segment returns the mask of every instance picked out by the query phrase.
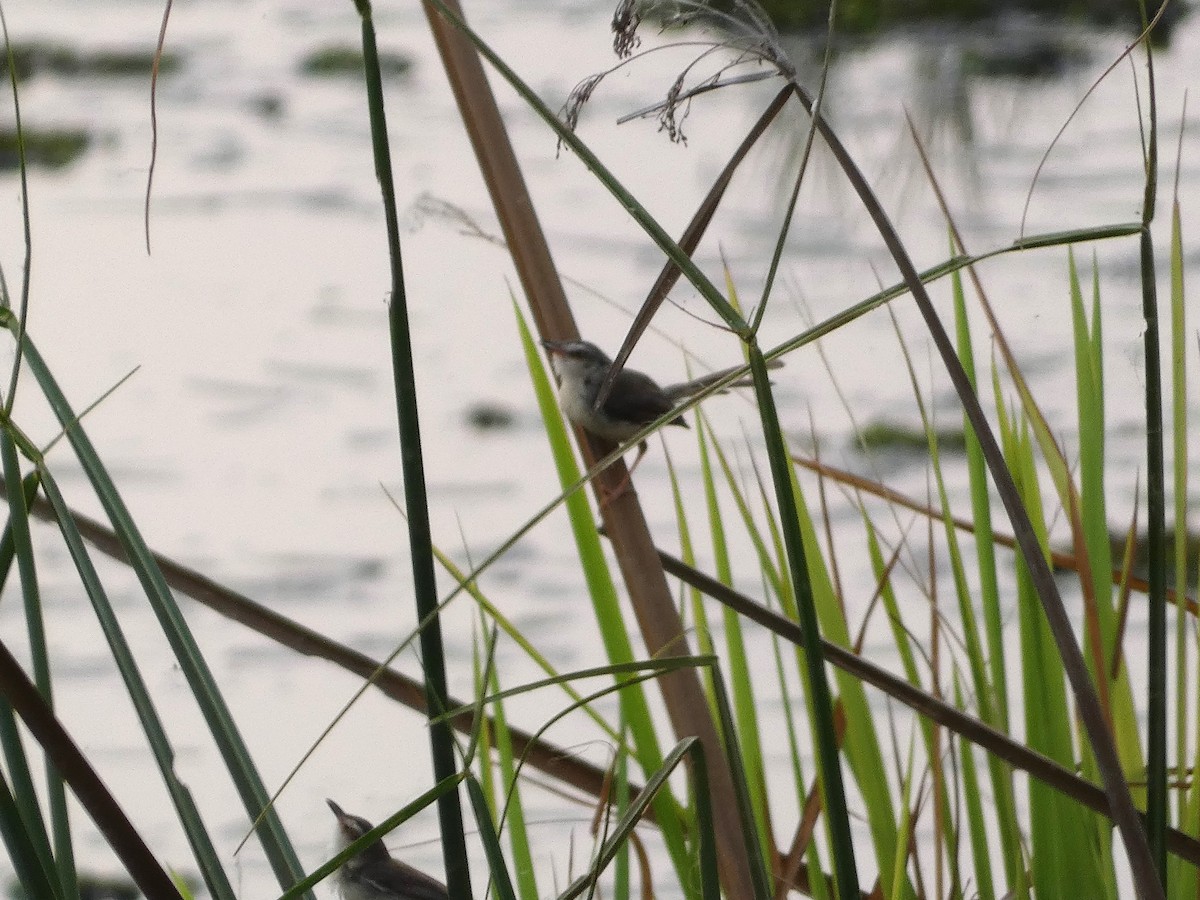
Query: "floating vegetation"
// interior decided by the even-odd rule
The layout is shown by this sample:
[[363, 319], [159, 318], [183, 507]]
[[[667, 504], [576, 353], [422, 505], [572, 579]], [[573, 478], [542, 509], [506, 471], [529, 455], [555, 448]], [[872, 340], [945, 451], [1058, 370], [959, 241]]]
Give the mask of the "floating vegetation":
[[[1104, 27], [1118, 27], [1141, 30], [1137, 5], [1120, 0], [1002, 0], [856, 0], [838, 5], [836, 26], [839, 32], [867, 33], [894, 27], [930, 23], [956, 24], [979, 23], [1012, 15], [1024, 15]], [[826, 29], [828, 22], [828, 4], [814, 0], [762, 0], [761, 5], [777, 27], [787, 30]], [[1159, 24], [1160, 29], [1168, 30], [1186, 14], [1182, 4], [1174, 3], [1167, 10]], [[1146, 3], [1148, 16], [1153, 17], [1161, 4], [1150, 0]], [[731, 0], [725, 0], [715, 6], [726, 8], [739, 5]]]
[[513, 426], [515, 419], [513, 411], [509, 408], [499, 403], [487, 401], [481, 401], [470, 406], [466, 412], [466, 419], [469, 426], [476, 431], [489, 431], [508, 430]]
[[[921, 428], [880, 421], [869, 424], [862, 430], [858, 437], [858, 444], [866, 450], [892, 450], [925, 452], [928, 448], [928, 441], [925, 431]], [[935, 432], [939, 450], [961, 451], [965, 449], [965, 437], [962, 429], [940, 429]]]
[[[90, 134], [81, 129], [36, 129], [25, 127], [23, 131], [24, 148], [27, 165], [58, 169], [70, 164], [86, 150], [91, 140]], [[0, 170], [11, 170], [19, 167], [20, 159], [16, 129], [4, 128], [0, 130]]]
[[[361, 77], [364, 70], [363, 54], [360, 49], [347, 45], [334, 45], [314, 50], [301, 61], [300, 69], [303, 74], [315, 76], [350, 76]], [[413, 66], [411, 57], [395, 51], [380, 51], [379, 56], [379, 65], [383, 75], [395, 77], [407, 74]]]
[[[133, 48], [113, 48], [89, 51], [84, 51], [58, 44], [20, 43], [12, 46], [13, 65], [18, 80], [26, 80], [36, 75], [48, 74], [63, 77], [112, 77], [149, 76], [153, 68], [154, 54], [153, 49]], [[177, 70], [181, 64], [181, 57], [175, 53], [165, 51], [159, 62], [159, 73]], [[0, 53], [0, 71], [7, 76], [8, 66], [7, 58]]]

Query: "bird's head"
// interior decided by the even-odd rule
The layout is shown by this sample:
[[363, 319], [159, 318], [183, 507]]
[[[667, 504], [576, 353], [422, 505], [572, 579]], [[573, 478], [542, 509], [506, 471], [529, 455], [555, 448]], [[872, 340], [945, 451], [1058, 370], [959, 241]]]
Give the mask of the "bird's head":
[[[346, 812], [332, 800], [327, 799], [327, 803], [337, 819], [335, 838], [339, 852], [370, 831], [374, 826], [366, 819]], [[377, 839], [366, 846], [354, 859], [360, 863], [374, 858], [390, 856], [381, 839]]]
[[610, 358], [594, 344], [581, 340], [574, 341], [545, 341], [541, 342], [548, 352], [553, 367], [559, 378], [565, 380], [586, 372], [605, 371], [611, 364]]

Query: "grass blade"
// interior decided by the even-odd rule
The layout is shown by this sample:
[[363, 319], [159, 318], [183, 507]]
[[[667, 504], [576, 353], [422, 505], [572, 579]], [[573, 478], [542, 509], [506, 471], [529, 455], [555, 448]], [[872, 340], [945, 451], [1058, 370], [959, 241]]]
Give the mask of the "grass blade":
[[[612, 580], [586, 497], [581, 491], [566, 497], [567, 510], [582, 569], [608, 659], [615, 664], [632, 662], [635, 657]], [[551, 386], [527, 325], [518, 312], [517, 321], [539, 408], [549, 439], [560, 481], [564, 488], [578, 484], [580, 475]], [[634, 739], [634, 753], [645, 777], [661, 768], [663, 759], [644, 690], [632, 686], [620, 692], [620, 702]], [[655, 799], [655, 809], [668, 851], [677, 872], [690, 872], [691, 866], [683, 830], [682, 811], [668, 789]], [[685, 891], [691, 891], [689, 878], [682, 877]]]
[[62, 536], [104, 633], [163, 779], [193, 852], [210, 895], [216, 900], [234, 900], [235, 895], [213, 844], [189, 790], [179, 779], [175, 770], [175, 754], [101, 582], [55, 480], [48, 470], [42, 470], [42, 481], [47, 498], [57, 513]]
[[[62, 885], [53, 866], [48, 839], [39, 813], [35, 821], [31, 822], [23, 818], [16, 799], [5, 780], [0, 777], [0, 831], [21, 890], [36, 897], [61, 898]], [[5, 703], [5, 718], [11, 718], [11, 712]], [[30, 825], [37, 834], [30, 834]]]
[[[915, 299], [926, 326], [980, 442], [983, 453], [1042, 603], [1070, 681], [1078, 710], [1093, 749], [1109, 804], [1129, 857], [1134, 883], [1144, 900], [1162, 900], [1163, 888], [1145, 830], [1136, 811], [1125, 777], [1068, 616], [1046, 560], [1042, 555], [1029, 515], [1023, 505], [983, 411], [926, 290], [907, 251], [877, 197], [832, 128], [819, 114], [816, 118], [821, 134], [874, 222]], [[797, 83], [793, 86], [806, 109], [812, 110], [812, 101]]]
[[[420, 631], [420, 640], [428, 705], [431, 714], [446, 709], [448, 690], [438, 608], [437, 590], [421, 444], [418, 407], [394, 187], [376, 37], [369, 0], [355, 0], [360, 16], [366, 87], [374, 160], [384, 208], [391, 279], [391, 300], [388, 311], [394, 390], [398, 421], [415, 604], [419, 621], [430, 623]], [[459, 794], [455, 789], [439, 797], [438, 810], [448, 890], [455, 897], [471, 897], [470, 877]], [[430, 725], [430, 739], [434, 774], [438, 781], [448, 781], [457, 770], [453, 737], [449, 723]]]
[[0, 641], [0, 691], [18, 714], [94, 821], [131, 877], [146, 896], [161, 900], [180, 896], [174, 884], [137, 833], [98, 776], [58, 721], [36, 687], [28, 678], [5, 644]]
[[486, 798], [478, 781], [469, 774], [466, 780], [466, 787], [475, 815], [480, 837], [488, 862], [491, 878], [491, 885], [500, 900], [517, 900], [507, 865]]
[[[881, 691], [922, 715], [948, 728], [1017, 769], [1024, 771], [1089, 809], [1105, 815], [1110, 815], [1105, 792], [1095, 784], [1080, 777], [1074, 772], [944, 701], [930, 694], [837, 644], [822, 639], [821, 650], [829, 663]], [[689, 568], [660, 550], [660, 557], [666, 570], [790, 642], [802, 646], [804, 641], [802, 630], [795, 622], [731, 589], [705, 574]], [[1167, 832], [1169, 852], [1200, 866], [1200, 842], [1173, 828]]]
[[[280, 820], [269, 806], [269, 795], [220, 691], [162, 574], [98, 454], [33, 342], [25, 335], [25, 359], [79, 459], [146, 594], [204, 716], [251, 821], [262, 814], [262, 825], [256, 830], [277, 879], [284, 888], [292, 884], [304, 874]], [[0, 309], [0, 324], [13, 329], [13, 318]]]
[[779, 512], [803, 635], [812, 728], [818, 763], [818, 774], [828, 823], [837, 891], [841, 900], [858, 900], [859, 887], [848, 813], [833, 718], [832, 694], [826, 676], [820, 642], [820, 629], [800, 526], [798, 505], [793, 486], [792, 472], [775, 406], [766, 362], [759, 348], [751, 344], [750, 360]]

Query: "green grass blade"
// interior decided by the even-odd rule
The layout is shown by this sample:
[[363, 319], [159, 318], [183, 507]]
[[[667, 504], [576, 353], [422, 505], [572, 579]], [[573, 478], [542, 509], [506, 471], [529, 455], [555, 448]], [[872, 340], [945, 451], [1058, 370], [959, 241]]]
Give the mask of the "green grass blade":
[[761, 843], [753, 802], [753, 797], [745, 764], [745, 754], [741, 745], [740, 735], [735, 726], [733, 712], [720, 669], [715, 663], [711, 668], [713, 674], [714, 696], [722, 729], [727, 758], [733, 775], [736, 796], [739, 804], [748, 859], [752, 860], [751, 873], [756, 900], [769, 900], [772, 896], [770, 879], [767, 868], [766, 848]]
[[[840, 666], [835, 672], [840, 704], [844, 707], [845, 725], [841, 746], [864, 801], [866, 815], [877, 859], [891, 860], [895, 851], [896, 819], [883, 757], [870, 708], [861, 682], [847, 674]], [[799, 529], [806, 552], [809, 580], [823, 639], [817, 638], [824, 649], [834, 644], [849, 653], [853, 645], [843, 611], [821, 554], [815, 528], [793, 469], [792, 489], [795, 495]], [[786, 592], [780, 596], [787, 614], [800, 620], [798, 605], [792, 594]], [[890, 892], [891, 869], [885, 865], [880, 871], [885, 891]], [[909, 884], [904, 890], [912, 892]]]
[[[743, 634], [741, 618], [731, 609], [723, 607], [722, 612], [733, 707], [746, 783], [749, 787], [754, 821], [758, 829], [758, 842], [764, 853], [774, 845], [766, 786], [766, 770], [761, 741], [762, 734], [749, 658]], [[709, 442], [717, 442], [706, 419], [697, 414], [697, 438], [703, 484], [717, 578], [724, 583], [733, 585], [733, 574], [729, 548], [713, 471]], [[764, 865], [769, 860], [763, 856]]]
[[[98, 454], [33, 342], [26, 336], [25, 357], [32, 373], [65, 432], [96, 493], [147, 596], [222, 755], [251, 821], [266, 810], [257, 833], [277, 879], [285, 888], [303, 876], [303, 870], [276, 813], [268, 807], [269, 795], [220, 691], [161, 572]], [[6, 317], [2, 322], [12, 329], [12, 318]]]
[[[684, 499], [677, 472], [673, 463], [669, 449], [664, 442], [664, 449], [680, 545], [680, 557], [694, 564], [695, 556]], [[715, 652], [709, 623], [706, 610], [699, 592], [685, 588], [688, 601], [681, 605], [681, 617], [685, 616], [685, 611], [690, 607], [694, 622], [691, 629], [695, 632], [698, 652], [709, 654]], [[705, 676], [704, 683], [710, 706], [712, 703], [712, 689], [709, 677]]]
[[[978, 437], [967, 415], [963, 415], [964, 439], [974, 527], [979, 598], [983, 611], [989, 677], [988, 682], [993, 693], [991, 704], [995, 724], [1006, 733], [1009, 727], [1009, 706], [1003, 618], [997, 570], [987, 467]], [[1008, 883], [1020, 892], [1025, 880], [1022, 842], [1011, 772], [995, 755], [988, 754], [987, 762], [993, 795], [994, 809], [1002, 850], [1001, 855]], [[978, 382], [961, 278], [956, 272], [952, 281], [958, 353], [968, 379], [978, 394]]]
[[[446, 708], [448, 695], [443, 644], [437, 611], [438, 599], [421, 443], [418, 406], [394, 186], [376, 37], [369, 0], [355, 0], [360, 17], [365, 81], [374, 160], [384, 209], [391, 280], [391, 299], [388, 310], [394, 397], [396, 402], [415, 604], [419, 621], [429, 623], [421, 629], [420, 640], [428, 705], [431, 715]], [[448, 889], [455, 897], [468, 897], [472, 894], [459, 793], [455, 790], [441, 795], [437, 805]], [[440, 723], [429, 728], [434, 777], [439, 781], [449, 780], [458, 769], [453, 734], [449, 723]]]
[[512, 883], [507, 864], [486, 798], [477, 780], [469, 774], [466, 779], [466, 785], [468, 796], [471, 802], [480, 836], [488, 862], [491, 879], [491, 887], [498, 900], [518, 900]]
[[[477, 604], [485, 615], [507, 636], [551, 679], [556, 679], [560, 674], [547, 657], [539, 651], [532, 641], [480, 590], [478, 580], [457, 566], [451, 558], [435, 544], [434, 553], [440, 565]], [[585, 711], [600, 728], [614, 741], [619, 741], [618, 731], [595, 710], [585, 707]], [[565, 694], [571, 699], [577, 701], [580, 697], [568, 680], [560, 681]], [[452, 708], [461, 708], [462, 704], [451, 703]]]
[[[512, 744], [503, 702], [499, 701], [492, 706], [494, 721], [493, 735], [502, 783], [507, 786], [506, 800], [500, 822], [507, 827], [518, 891], [523, 900], [535, 900], [539, 897], [530, 843]], [[493, 670], [492, 679], [495, 687], [499, 689], [498, 674]]]
[[[50, 709], [54, 707], [52, 680], [39, 585], [29, 525], [29, 510], [24, 490], [15, 490], [8, 494], [9, 524], [20, 580], [35, 683]], [[47, 760], [46, 785], [55, 860], [55, 870], [61, 882], [63, 895], [70, 898], [78, 892], [77, 878], [65, 789], [61, 774]], [[16, 445], [8, 428], [0, 430], [0, 455], [6, 484], [23, 484]]]
[[910, 735], [910, 743], [905, 776], [902, 780], [901, 819], [893, 865], [891, 882], [893, 886], [890, 896], [891, 900], [901, 900], [909, 851], [909, 843], [911, 839], [914, 824], [911, 812], [911, 793], [914, 776], [915, 750], [915, 740], [916, 736], [915, 732]]
[[[614, 663], [631, 663], [635, 657], [619, 604], [617, 593], [592, 519], [589, 505], [583, 492], [575, 491], [566, 498], [567, 512], [588, 590], [608, 659]], [[561, 483], [565, 489], [579, 484], [580, 475], [547, 372], [519, 309], [513, 305], [536, 397]], [[645, 777], [662, 768], [663, 759], [645, 693], [640, 687], [630, 687], [620, 693], [620, 702], [634, 739], [634, 754]], [[692, 869], [684, 836], [682, 810], [668, 789], [655, 798], [655, 813], [674, 866], [691, 896], [696, 896], [685, 873]]]
[[99, 829], [127, 872], [143, 894], [156, 900], [168, 900], [179, 897], [173, 883], [129, 821], [98, 775], [58, 720], [43, 697], [4, 643], [0, 641], [0, 691], [44, 750], [49, 764], [54, 765]]
[[[15, 546], [11, 523], [6, 520], [5, 528], [0, 539], [0, 592], [2, 592], [8, 580], [15, 557]], [[37, 472], [33, 471], [23, 479], [21, 489], [24, 495], [25, 508], [31, 510], [33, 506], [39, 486]]]
[[697, 738], [686, 738], [678, 743], [664, 758], [663, 766], [648, 778], [644, 789], [634, 798], [624, 816], [620, 818], [598, 850], [590, 870], [578, 878], [564, 891], [559, 894], [557, 900], [572, 900], [592, 888], [599, 875], [615, 857], [619, 849], [644, 815], [658, 792], [665, 789], [669, 778], [687, 756], [691, 756], [694, 794], [696, 798], [698, 822], [706, 819], [706, 828], [699, 828], [697, 836], [699, 847], [697, 876], [700, 883], [698, 895], [702, 900], [720, 900], [720, 886], [718, 881], [716, 851], [713, 840], [712, 811], [708, 808], [706, 771], [700, 743]]
[[[986, 467], [978, 439], [968, 418], [964, 416], [964, 435], [974, 523], [980, 600], [984, 613], [989, 677], [985, 682], [990, 686], [991, 696], [989, 704], [993, 723], [1006, 730], [1008, 721], [1008, 706], [1003, 635], [998, 584]], [[952, 282], [958, 352], [969, 382], [978, 389], [969, 323], [966, 313], [964, 293], [960, 273], [955, 273]]]
[[235, 895], [223, 866], [189, 790], [178, 778], [175, 769], [175, 754], [105, 591], [56, 481], [48, 470], [42, 470], [42, 480], [46, 496], [56, 513], [64, 542], [75, 565], [82, 585], [92, 604], [137, 715], [195, 857], [210, 895], [215, 900], [234, 900]]
[[[979, 900], [996, 900], [990, 853], [990, 830], [984, 814], [974, 750], [973, 746], [965, 739], [959, 738], [959, 747], [962, 769], [962, 794], [966, 808], [966, 824], [971, 846], [975, 877], [975, 887]], [[956, 672], [954, 679], [955, 706], [963, 707], [963, 700], [960, 683]]]
[[[625, 676], [637, 676], [637, 680], [645, 680], [644, 676], [660, 676], [681, 669], [708, 666], [715, 662], [715, 657], [704, 655], [689, 656], [676, 656], [591, 667], [557, 675], [552, 678], [540, 679], [502, 690], [484, 697], [469, 705], [450, 709], [436, 717], [433, 721], [444, 721], [457, 716], [468, 710], [512, 697], [519, 696], [547, 687], [556, 686], [562, 681], [614, 676], [617, 689], [623, 689]], [[581, 706], [589, 699], [582, 696], [575, 706]]]
[[[50, 848], [40, 813], [32, 823], [24, 819], [16, 799], [7, 782], [0, 777], [0, 831], [20, 889], [27, 897], [62, 898], [62, 886], [50, 856]], [[30, 834], [30, 825], [35, 833]]]
[[[41, 866], [48, 873], [55, 873], [53, 852], [20, 732], [12, 708], [6, 703], [0, 702], [0, 745], [3, 749], [6, 772], [12, 783], [13, 799], [18, 808], [22, 834], [15, 839], [22, 842], [18, 851], [23, 852], [27, 841], [41, 857]], [[0, 585], [6, 583], [16, 555], [11, 523], [7, 523], [0, 544]], [[24, 478], [21, 489], [26, 509], [33, 504], [39, 484], [36, 470]], [[52, 881], [54, 888], [51, 896], [60, 897], [62, 886], [55, 874]]]
[[[622, 749], [618, 749], [613, 764], [612, 793], [613, 800], [611, 804], [618, 818], [624, 816], [629, 807], [631, 796], [628, 774], [629, 754]], [[613, 889], [612, 893], [615, 900], [631, 900], [631, 868], [629, 842], [621, 846], [614, 863]], [[622, 720], [619, 725], [623, 734], [626, 730], [626, 723]]]
[[25, 853], [29, 847], [40, 856], [40, 866], [52, 881], [53, 891], [47, 893], [46, 897], [61, 898], [62, 884], [57, 876], [52, 848], [40, 805], [39, 795], [35, 787], [15, 713], [8, 703], [0, 699], [0, 744], [3, 748], [5, 772], [12, 784], [12, 798], [17, 807], [16, 813], [21, 834], [12, 838], [16, 845], [10, 845], [10, 853]]
[[750, 345], [750, 360], [779, 512], [779, 517], [786, 545], [791, 578], [797, 597], [797, 605], [803, 633], [811, 721], [824, 807], [830, 832], [831, 849], [838, 893], [841, 900], [859, 900], [859, 885], [833, 717], [833, 703], [820, 646], [820, 629], [800, 523], [797, 499], [793, 486], [793, 472], [784, 442], [765, 361], [759, 347]]
[[[1178, 195], [1178, 170], [1175, 196], [1172, 204], [1170, 266], [1171, 303], [1172, 417], [1174, 487], [1174, 587], [1177, 592], [1186, 590], [1188, 583], [1188, 438], [1186, 350], [1187, 336], [1184, 267], [1181, 210]], [[1177, 605], [1175, 623], [1175, 641], [1176, 765], [1181, 771], [1188, 759], [1189, 707], [1191, 688], [1187, 656], [1189, 625], [1182, 605]], [[1183, 828], [1187, 806], [1187, 790], [1178, 790], [1176, 821]], [[1196, 877], [1194, 873], [1187, 876], [1190, 890], [1194, 893]]]
[[[1094, 824], [1086, 818], [1089, 814], [1039, 782], [1029, 782], [1033, 885], [1038, 897], [1071, 900], [1076, 897], [1109, 898], [1116, 874], [1105, 869], [1106, 854], [1094, 844]], [[1076, 764], [1071, 724], [1072, 716], [1065, 685], [1065, 673], [1053, 639], [1023, 562], [1018, 561], [1017, 581], [1025, 696], [1027, 741], [1030, 747], [1071, 768]], [[1037, 513], [1042, 507], [1030, 438], [1024, 425], [1007, 436], [1010, 465], [1044, 549], [1048, 541], [1045, 524]]]

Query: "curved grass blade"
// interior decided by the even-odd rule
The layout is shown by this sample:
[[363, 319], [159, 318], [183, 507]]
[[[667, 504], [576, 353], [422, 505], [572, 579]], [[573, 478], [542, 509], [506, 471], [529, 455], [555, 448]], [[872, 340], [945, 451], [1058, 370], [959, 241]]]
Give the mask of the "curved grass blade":
[[477, 780], [469, 774], [466, 779], [467, 792], [474, 811], [480, 837], [488, 862], [492, 885], [498, 900], [517, 900], [512, 881], [487, 800]]
[[[1090, 740], [1112, 814], [1120, 832], [1129, 859], [1135, 887], [1144, 900], [1161, 900], [1164, 895], [1155, 858], [1134, 804], [1078, 643], [1047, 561], [1041, 555], [1034, 530], [979, 401], [955, 353], [954, 348], [909, 255], [881, 204], [845, 147], [822, 116], [815, 117], [824, 140], [854, 188], [912, 292], [926, 326], [978, 438], [993, 479], [1010, 520], [1069, 678], [1078, 711]], [[798, 84], [793, 84], [798, 97], [809, 111], [813, 102]], [[1142, 232], [1144, 242], [1148, 239], [1146, 230]]]
[[[456, 709], [451, 709], [430, 720], [440, 722], [459, 715], [468, 710], [498, 701], [525, 694], [545, 687], [556, 686], [565, 681], [599, 677], [633, 675], [651, 677], [665, 674], [683, 668], [708, 667], [716, 663], [716, 657], [709, 655], [695, 655], [687, 657], [675, 656], [660, 659], [644, 660], [599, 666], [560, 674], [555, 677], [537, 680], [489, 694], [476, 702]], [[581, 696], [573, 705], [582, 707], [589, 699]], [[618, 688], [625, 688], [617, 677]]]
[[[18, 339], [16, 352], [14, 356], [7, 390], [4, 396], [3, 411], [6, 418], [10, 416], [15, 402], [22, 360], [20, 335], [24, 334], [28, 311], [32, 257], [32, 242], [27, 163], [18, 84], [17, 69], [2, 4], [0, 7], [0, 28], [3, 32], [4, 47], [13, 102], [14, 122], [16, 136], [22, 217], [24, 253], [20, 303], [15, 312], [18, 323]], [[11, 302], [3, 276], [0, 271], [0, 302], [11, 311]]]
[[[53, 710], [52, 680], [39, 585], [29, 526], [29, 515], [24, 489], [11, 492], [7, 497], [10, 512], [9, 523], [21, 586], [35, 682], [48, 707]], [[61, 882], [63, 895], [70, 898], [78, 892], [74, 853], [62, 774], [47, 759], [46, 786], [55, 859], [55, 871]], [[6, 483], [21, 484], [22, 479], [16, 445], [8, 428], [0, 431], [0, 456]]]
[[[162, 574], [98, 454], [33, 342], [25, 335], [25, 359], [77, 455], [152, 606], [193, 693], [251, 820], [262, 814], [263, 819], [257, 833], [277, 879], [284, 889], [303, 876], [303, 870], [275, 811], [269, 808], [269, 795], [220, 691]], [[16, 326], [10, 313], [0, 309], [0, 323], [11, 330]]]
[[[39, 813], [36, 820], [30, 823], [23, 817], [16, 800], [6, 781], [0, 777], [0, 831], [21, 890], [28, 896], [51, 898], [62, 898], [62, 887], [53, 866], [48, 839]], [[30, 834], [30, 825], [38, 834]], [[6, 705], [5, 713], [11, 714]]]
[[664, 789], [670, 776], [686, 757], [690, 759], [699, 828], [698, 834], [701, 894], [702, 900], [719, 900], [720, 895], [712, 813], [707, 786], [707, 773], [702, 746], [697, 738], [684, 738], [666, 755], [662, 768], [649, 778], [645, 789], [631, 801], [625, 815], [617, 822], [606, 841], [601, 846], [589, 871], [578, 878], [558, 896], [557, 900], [573, 900], [589, 889], [611, 861], [646, 812], [658, 791]]
[[5, 644], [0, 641], [0, 691], [18, 714], [94, 821], [130, 876], [146, 896], [161, 900], [180, 896], [171, 879], [158, 863], [91, 766], [59, 722], [35, 686], [28, 678]]
[[[434, 552], [440, 565], [479, 606], [481, 612], [512, 640], [549, 678], [554, 678], [560, 674], [553, 665], [501, 610], [494, 605], [480, 589], [477, 580], [471, 578], [443, 551], [435, 543]], [[620, 741], [617, 730], [596, 711], [585, 708], [592, 720], [616, 742]], [[579, 696], [565, 680], [562, 684], [564, 692], [573, 700], [578, 700]], [[462, 703], [450, 702], [452, 708], [462, 707]]]
[[189, 790], [179, 779], [175, 770], [175, 754], [102, 584], [55, 480], [47, 469], [42, 469], [42, 481], [46, 495], [56, 513], [63, 539], [75, 565], [83, 587], [89, 597], [132, 702], [190, 845], [210, 895], [215, 900], [234, 900], [235, 896], [223, 866]]

